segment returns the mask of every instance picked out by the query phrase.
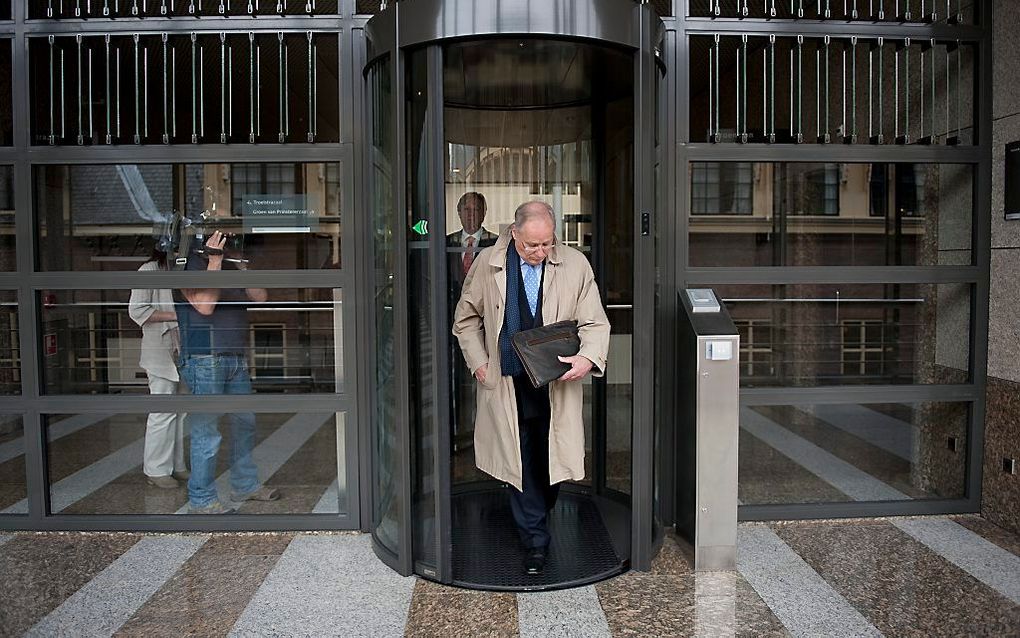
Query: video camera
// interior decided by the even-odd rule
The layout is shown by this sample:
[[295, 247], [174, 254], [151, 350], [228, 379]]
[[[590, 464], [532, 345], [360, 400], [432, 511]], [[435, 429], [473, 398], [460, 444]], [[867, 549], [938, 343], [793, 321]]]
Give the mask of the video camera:
[[235, 231], [239, 229], [240, 220], [228, 217], [215, 217], [207, 210], [203, 211], [196, 220], [186, 216], [179, 211], [174, 210], [153, 230], [156, 237], [156, 247], [167, 255], [167, 261], [171, 269], [180, 270], [185, 269], [189, 255], [193, 254], [205, 258], [217, 253], [207, 247], [206, 242], [210, 236], [218, 230], [226, 237], [222, 252], [229, 255], [223, 258], [225, 262], [237, 264], [249, 264], [249, 260], [242, 257], [246, 235]]

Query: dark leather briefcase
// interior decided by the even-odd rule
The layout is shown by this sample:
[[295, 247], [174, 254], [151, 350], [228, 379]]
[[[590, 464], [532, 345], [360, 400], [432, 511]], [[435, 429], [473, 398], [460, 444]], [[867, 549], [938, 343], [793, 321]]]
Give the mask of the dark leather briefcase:
[[576, 321], [568, 320], [519, 332], [512, 337], [512, 346], [518, 355], [533, 386], [539, 388], [560, 377], [572, 367], [568, 364], [562, 363], [557, 358], [576, 355], [580, 349], [580, 341]]

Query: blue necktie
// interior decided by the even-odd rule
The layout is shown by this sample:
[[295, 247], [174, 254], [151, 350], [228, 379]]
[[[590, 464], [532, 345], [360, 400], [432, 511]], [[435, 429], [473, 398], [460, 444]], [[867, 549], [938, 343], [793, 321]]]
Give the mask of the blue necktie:
[[524, 282], [526, 294], [532, 316], [535, 317], [537, 307], [539, 288], [539, 280], [537, 267], [529, 264], [525, 264], [525, 273]]

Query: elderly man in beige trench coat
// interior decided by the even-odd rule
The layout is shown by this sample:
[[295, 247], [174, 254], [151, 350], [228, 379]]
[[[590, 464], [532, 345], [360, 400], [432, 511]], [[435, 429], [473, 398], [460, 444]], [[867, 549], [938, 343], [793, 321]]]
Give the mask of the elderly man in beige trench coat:
[[[523, 203], [516, 211], [514, 225], [501, 234], [495, 245], [480, 252], [466, 278], [454, 318], [453, 334], [457, 337], [468, 366], [476, 378], [475, 458], [477, 467], [497, 479], [509, 483], [516, 489], [511, 498], [514, 518], [527, 553], [524, 562], [525, 573], [541, 574], [550, 541], [546, 516], [555, 503], [559, 482], [584, 479], [583, 377], [590, 373], [600, 377], [605, 371], [611, 330], [589, 262], [581, 252], [556, 242], [554, 210], [542, 201]], [[515, 311], [520, 315], [519, 330], [566, 320], [577, 320], [581, 345], [578, 355], [561, 359], [572, 368], [546, 388], [533, 389], [508, 343]], [[507, 305], [516, 304], [508, 314]]]

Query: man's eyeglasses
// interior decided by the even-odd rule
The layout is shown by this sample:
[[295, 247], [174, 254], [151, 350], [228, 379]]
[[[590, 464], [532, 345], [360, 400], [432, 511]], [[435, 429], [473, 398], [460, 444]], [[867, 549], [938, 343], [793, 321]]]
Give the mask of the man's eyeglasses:
[[554, 246], [554, 242], [551, 242], [539, 244], [530, 244], [526, 242], [522, 242], [525, 252], [531, 254], [535, 253], [542, 250], [548, 253]]

